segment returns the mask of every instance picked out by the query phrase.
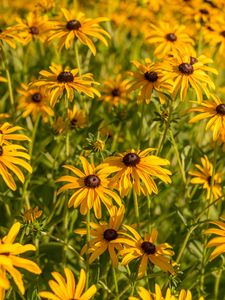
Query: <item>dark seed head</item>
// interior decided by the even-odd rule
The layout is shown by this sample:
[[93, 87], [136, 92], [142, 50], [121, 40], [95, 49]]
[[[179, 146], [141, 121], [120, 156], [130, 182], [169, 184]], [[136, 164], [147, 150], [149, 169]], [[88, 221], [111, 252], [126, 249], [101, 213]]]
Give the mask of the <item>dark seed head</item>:
[[145, 241], [145, 243], [144, 241], [141, 245], [142, 250], [147, 254], [149, 255], [150, 254], [154, 254], [156, 252], [156, 248], [154, 244], [150, 242]]
[[112, 90], [112, 96], [115, 97], [119, 97], [120, 95], [120, 90], [117, 88], [116, 88]]
[[211, 185], [212, 176], [209, 176], [207, 179], [208, 184]]
[[32, 96], [32, 101], [36, 103], [40, 103], [42, 99], [42, 95], [41, 94], [37, 92], [38, 93], [34, 93]]
[[192, 64], [187, 63], [183, 63], [178, 66], [180, 67], [178, 67], [180, 72], [186, 75], [189, 75], [193, 73], [194, 72], [194, 68], [193, 68]]
[[30, 29], [30, 33], [33, 35], [38, 35], [39, 34], [39, 30], [38, 27], [34, 26], [31, 26]]
[[129, 153], [124, 156], [122, 162], [123, 160], [123, 162], [126, 166], [133, 167], [137, 165], [140, 161], [140, 157], [135, 153]]
[[175, 42], [177, 40], [177, 36], [173, 33], [168, 33], [170, 34], [166, 34], [166, 36], [165, 36], [167, 40], [171, 42]]
[[0, 35], [3, 31], [2, 28], [1, 30], [0, 28]]
[[218, 113], [216, 114], [225, 115], [225, 104], [220, 104], [216, 107], [216, 111]]
[[89, 188], [95, 188], [99, 186], [101, 182], [100, 178], [98, 176], [94, 175], [87, 175], [89, 176], [85, 177], [84, 182], [85, 186]]
[[221, 34], [219, 35], [223, 35], [221, 36], [225, 37], [225, 31], [223, 31], [219, 33]]
[[111, 241], [116, 239], [118, 235], [116, 230], [112, 229], [108, 229], [104, 231], [104, 239], [108, 241]]
[[3, 152], [3, 148], [4, 147], [0, 146], [0, 156], [2, 156]]
[[144, 73], [144, 75], [145, 79], [151, 82], [153, 82], [157, 81], [158, 77], [157, 73], [153, 71], [152, 72], [148, 72]]
[[205, 0], [203, 1], [211, 6], [211, 7], [216, 8], [217, 8], [217, 6], [214, 2], [213, 4], [213, 1], [209, 0]]
[[194, 57], [190, 57], [190, 64], [192, 65], [198, 62], [198, 59]]
[[69, 22], [66, 24], [66, 28], [71, 31], [72, 30], [77, 30], [81, 27], [81, 23], [77, 20], [74, 19], [74, 20], [67, 21]]
[[198, 11], [202, 14], [207, 15], [209, 14], [209, 11], [206, 9], [201, 9]]
[[74, 77], [72, 73], [67, 71], [64, 71], [60, 73], [57, 77], [58, 82], [62, 83], [71, 82], [73, 81]]
[[[210, 26], [206, 26], [206, 27], [209, 31], [213, 32], [215, 30]], [[221, 34], [223, 35], [222, 32]], [[225, 35], [225, 32], [224, 33]]]
[[76, 125], [78, 121], [76, 118], [73, 118], [70, 122], [72, 126], [76, 126]]

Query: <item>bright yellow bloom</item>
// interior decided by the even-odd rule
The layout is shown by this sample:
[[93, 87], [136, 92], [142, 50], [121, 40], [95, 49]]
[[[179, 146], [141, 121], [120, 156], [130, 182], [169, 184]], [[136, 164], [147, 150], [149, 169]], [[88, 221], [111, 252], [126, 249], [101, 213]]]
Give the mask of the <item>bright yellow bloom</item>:
[[189, 174], [195, 177], [191, 179], [191, 183], [194, 184], [202, 185], [203, 189], [206, 189], [207, 194], [206, 199], [210, 199], [211, 192], [214, 199], [215, 199], [219, 198], [222, 194], [221, 182], [222, 180], [222, 173], [215, 173], [214, 176], [214, 182], [212, 187], [212, 183], [213, 167], [212, 163], [210, 163], [206, 155], [205, 156], [201, 158], [202, 167], [201, 165], [195, 164], [195, 167], [199, 170], [197, 171], [189, 171]]
[[36, 249], [34, 245], [29, 244], [23, 245], [19, 243], [14, 243], [15, 240], [19, 232], [21, 225], [17, 221], [11, 228], [7, 235], [0, 240], [0, 287], [6, 290], [10, 288], [10, 284], [6, 275], [7, 271], [11, 275], [21, 293], [24, 294], [25, 290], [22, 278], [22, 274], [17, 270], [17, 267], [24, 269], [32, 273], [36, 274], [40, 274], [41, 270], [36, 263], [30, 260], [23, 258], [17, 255], [24, 253], [28, 251], [35, 251]]
[[18, 89], [18, 93], [22, 94], [21, 95], [18, 100], [19, 104], [17, 108], [23, 110], [23, 112], [22, 117], [26, 117], [31, 114], [34, 121], [35, 120], [39, 114], [43, 117], [43, 121], [46, 122], [49, 120], [49, 117], [54, 115], [54, 111], [51, 109], [49, 105], [50, 101], [50, 94], [44, 87], [36, 88], [31, 88], [27, 85], [25, 84], [21, 84], [21, 89]]
[[0, 41], [3, 42], [7, 43], [9, 46], [15, 49], [16, 47], [15, 41], [20, 41], [20, 40], [16, 31], [16, 30], [15, 26], [11, 26], [13, 27], [9, 27], [5, 29], [4, 30], [0, 29]]
[[80, 76], [78, 76], [78, 69], [73, 69], [71, 70], [67, 68], [63, 69], [60, 65], [53, 64], [49, 67], [51, 72], [43, 70], [39, 73], [44, 76], [35, 82], [34, 81], [34, 86], [40, 87], [42, 86], [46, 88], [50, 91], [50, 104], [54, 107], [58, 99], [63, 96], [63, 93], [66, 92], [68, 98], [71, 102], [74, 98], [74, 92], [83, 93], [92, 98], [96, 95], [100, 97], [100, 92], [91, 86], [94, 84], [99, 84], [93, 80], [93, 76], [91, 73], [87, 73]]
[[[216, 247], [211, 254], [209, 260], [210, 258], [210, 261], [214, 259], [218, 256], [225, 252], [225, 223], [221, 221], [211, 221], [210, 223], [215, 225], [219, 227], [219, 229], [217, 228], [213, 228], [207, 229], [203, 232], [206, 234], [214, 234], [218, 236], [213, 238], [208, 242], [207, 247], [207, 248], [214, 247]], [[223, 216], [222, 220], [225, 221], [225, 219]]]
[[72, 129], [77, 128], [81, 128], [85, 127], [86, 124], [87, 126], [87, 120], [86, 115], [84, 110], [80, 110], [77, 105], [74, 105], [72, 110], [70, 109], [68, 109], [67, 113], [69, 118], [70, 126]]
[[135, 191], [139, 196], [142, 192], [145, 195], [153, 193], [158, 194], [158, 189], [156, 183], [152, 177], [157, 177], [161, 180], [166, 183], [171, 183], [170, 177], [171, 173], [170, 171], [161, 167], [162, 166], [171, 164], [168, 160], [158, 157], [154, 155], [149, 155], [149, 152], [155, 149], [148, 148], [142, 151], [138, 151], [132, 150], [116, 156], [111, 156], [105, 159], [102, 164], [98, 166], [102, 173], [107, 173], [108, 175], [112, 173], [117, 173], [111, 179], [111, 185], [119, 190], [122, 197], [126, 196], [133, 187]]
[[140, 287], [138, 293], [140, 297], [140, 298], [134, 297], [130, 297], [127, 299], [132, 300], [167, 300], [176, 300], [176, 298], [171, 294], [171, 290], [169, 288], [167, 289], [165, 297], [164, 298], [160, 287], [158, 284], [155, 284], [155, 293], [152, 293], [145, 289], [146, 288]]
[[30, 140], [26, 135], [18, 133], [16, 133], [14, 132], [23, 129], [22, 127], [18, 126], [14, 126], [7, 122], [6, 122], [1, 125], [0, 126], [0, 144], [4, 144], [9, 145], [12, 143], [9, 141], [30, 141]]
[[146, 39], [147, 42], [154, 45], [156, 47], [154, 53], [154, 55], [160, 57], [160, 58], [164, 57], [170, 53], [171, 51], [173, 54], [178, 51], [193, 51], [193, 49], [194, 41], [190, 38], [184, 25], [180, 25], [172, 26], [167, 22], [158, 22], [156, 25], [152, 24], [150, 24], [148, 32], [149, 34]]
[[66, 190], [73, 189], [77, 189], [70, 198], [68, 203], [68, 207], [74, 206], [76, 209], [79, 205], [81, 214], [86, 215], [89, 209], [93, 207], [95, 215], [99, 220], [102, 216], [101, 201], [105, 205], [108, 210], [111, 208], [112, 204], [111, 198], [115, 200], [120, 207], [122, 204], [119, 196], [109, 188], [110, 179], [106, 177], [109, 176], [101, 171], [97, 170], [93, 164], [89, 164], [85, 158], [81, 156], [80, 159], [81, 160], [84, 172], [70, 165], [64, 165], [63, 167], [73, 172], [76, 176], [63, 176], [56, 180], [56, 182], [65, 182], [63, 181], [69, 182], [64, 185], [58, 190], [58, 194]]
[[64, 272], [66, 276], [66, 280], [63, 278], [61, 274], [57, 272], [53, 272], [51, 273], [54, 279], [48, 282], [52, 292], [43, 291], [38, 294], [43, 298], [55, 300], [70, 300], [74, 299], [79, 300], [88, 300], [92, 298], [95, 294], [97, 290], [95, 285], [93, 285], [89, 288], [83, 293], [83, 291], [85, 287], [86, 279], [86, 275], [85, 270], [81, 269], [78, 283], [76, 284], [74, 276], [72, 272], [69, 268], [64, 268]]
[[21, 166], [31, 173], [32, 172], [32, 168], [29, 163], [28, 163], [23, 159], [30, 160], [30, 156], [26, 153], [26, 149], [22, 146], [13, 144], [5, 145], [1, 144], [3, 145], [0, 145], [0, 174], [5, 182], [9, 188], [15, 191], [17, 187], [13, 178], [9, 171], [9, 170], [16, 175], [21, 182], [24, 183], [25, 179], [23, 174], [19, 168], [18, 169], [17, 165]]
[[79, 13], [75, 14], [76, 13], [71, 12], [64, 8], [62, 8], [63, 16], [64, 14], [65, 21], [54, 21], [52, 31], [51, 37], [47, 40], [51, 41], [56, 39], [60, 41], [58, 45], [60, 50], [64, 45], [67, 50], [71, 47], [72, 41], [76, 42], [77, 39], [85, 45], [87, 45], [93, 54], [96, 55], [96, 49], [94, 44], [90, 38], [94, 38], [98, 39], [108, 47], [107, 41], [104, 36], [111, 37], [98, 23], [110, 20], [107, 18], [101, 17], [93, 19], [88, 18], [87, 19], [83, 13]]
[[[110, 209], [110, 218], [109, 223], [101, 220], [98, 224], [90, 221], [90, 228], [91, 226], [90, 234], [92, 238], [89, 243], [89, 247], [88, 249], [87, 244], [83, 247], [81, 251], [81, 256], [86, 252], [89, 254], [91, 254], [89, 258], [89, 263], [93, 262], [107, 250], [109, 254], [113, 265], [115, 268], [118, 264], [118, 260], [117, 255], [118, 255], [118, 251], [122, 250], [122, 246], [120, 243], [116, 243], [118, 237], [120, 237], [122, 232], [120, 228], [122, 224], [125, 211], [124, 205], [118, 208], [114, 206]], [[87, 234], [87, 229], [78, 229], [73, 232], [80, 234]]]
[[153, 92], [155, 91], [158, 96], [161, 103], [165, 103], [165, 92], [170, 93], [172, 90], [172, 81], [168, 79], [166, 82], [164, 79], [164, 75], [163, 70], [161, 64], [151, 62], [149, 58], [145, 59], [145, 64], [141, 64], [140, 62], [136, 61], [132, 61], [132, 62], [138, 70], [137, 72], [130, 72], [130, 75], [135, 78], [129, 81], [129, 87], [128, 92], [138, 90], [138, 97], [137, 99], [138, 103], [143, 102], [150, 103]]
[[191, 109], [190, 108], [190, 112], [199, 112], [199, 114], [191, 119], [188, 123], [193, 123], [198, 121], [204, 119], [210, 118], [206, 126], [206, 130], [211, 129], [213, 133], [213, 140], [217, 140], [220, 134], [224, 133], [225, 131], [225, 104], [217, 97], [213, 95], [211, 95], [212, 101], [205, 101], [198, 106]]
[[180, 53], [172, 57], [170, 57], [162, 63], [162, 67], [163, 67], [165, 71], [165, 75], [164, 80], [173, 80], [173, 89], [172, 94], [175, 99], [180, 89], [180, 97], [181, 101], [185, 100], [188, 90], [192, 87], [196, 93], [198, 102], [202, 102], [203, 97], [202, 95], [204, 91], [207, 96], [209, 95], [208, 87], [211, 89], [215, 89], [215, 85], [206, 72], [210, 72], [215, 74], [219, 73], [213, 68], [204, 65], [212, 62], [212, 60], [203, 56], [197, 57], [193, 57], [189, 55]]
[[[192, 294], [190, 290], [185, 291], [183, 288], [180, 292], [178, 300], [192, 300]], [[204, 298], [202, 297], [200, 297], [199, 300], [204, 300]]]
[[123, 257], [122, 261], [122, 265], [127, 265], [132, 261], [136, 259], [140, 260], [138, 271], [138, 277], [144, 277], [147, 267], [148, 261], [155, 266], [157, 266], [161, 269], [167, 272], [174, 274], [174, 270], [172, 266], [171, 257], [175, 253], [171, 250], [172, 246], [167, 243], [157, 245], [155, 244], [157, 239], [158, 233], [156, 229], [152, 230], [151, 234], [145, 234], [143, 239], [136, 230], [128, 225], [123, 226], [133, 235], [126, 234], [126, 237], [118, 238], [116, 242], [123, 244], [126, 247], [120, 251], [120, 255]]

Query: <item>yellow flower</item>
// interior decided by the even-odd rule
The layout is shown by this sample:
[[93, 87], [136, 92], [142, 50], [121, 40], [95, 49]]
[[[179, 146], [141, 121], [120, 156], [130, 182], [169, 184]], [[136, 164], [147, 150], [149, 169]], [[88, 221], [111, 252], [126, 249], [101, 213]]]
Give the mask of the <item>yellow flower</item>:
[[[208, 242], [207, 247], [207, 248], [214, 247], [216, 247], [211, 254], [209, 259], [211, 261], [223, 253], [225, 253], [225, 223], [221, 221], [211, 221], [210, 223], [215, 225], [219, 227], [219, 229], [217, 228], [210, 228], [205, 230], [204, 233], [205, 234], [214, 234], [218, 236], [213, 238]], [[225, 218], [222, 218], [223, 221], [225, 221]]]
[[64, 8], [60, 9], [62, 10], [65, 20], [60, 22], [56, 21], [52, 24], [54, 24], [52, 31], [51, 37], [49, 37], [49, 41], [55, 40], [59, 40], [59, 49], [61, 49], [64, 45], [67, 50], [71, 47], [72, 42], [78, 40], [85, 45], [87, 45], [93, 54], [96, 55], [96, 49], [94, 44], [90, 38], [94, 38], [98, 39], [108, 47], [107, 41], [104, 36], [111, 37], [98, 23], [110, 20], [107, 18], [101, 17], [93, 19], [89, 18], [85, 18], [85, 16], [83, 13], [79, 13], [75, 14], [76, 13], [71, 12]]
[[122, 75], [118, 74], [114, 79], [110, 79], [104, 82], [104, 84], [102, 92], [102, 97], [99, 99], [109, 104], [110, 108], [113, 106], [126, 105], [129, 99], [129, 98], [127, 94], [128, 86], [127, 88], [128, 80], [124, 79], [122, 79]]
[[212, 101], [205, 101], [198, 106], [191, 109], [190, 108], [190, 112], [199, 112], [199, 114], [191, 119], [188, 123], [193, 123], [198, 121], [204, 119], [210, 118], [206, 126], [206, 130], [211, 129], [213, 133], [213, 140], [217, 140], [220, 134], [224, 132], [225, 130], [225, 105], [217, 96], [211, 95]]
[[5, 29], [4, 30], [0, 29], [0, 41], [3, 42], [7, 43], [9, 46], [15, 49], [16, 47], [15, 41], [20, 41], [20, 40], [16, 31], [16, 30], [15, 26], [11, 26], [13, 27], [9, 27]]
[[193, 48], [194, 42], [189, 36], [186, 32], [186, 29], [184, 25], [177, 25], [173, 26], [167, 22], [159, 22], [155, 25], [151, 23], [148, 30], [149, 35], [146, 37], [146, 41], [151, 44], [152, 44], [156, 47], [154, 53], [154, 55], [160, 57], [160, 58], [164, 57], [171, 52], [174, 53], [181, 50], [184, 51], [193, 51]]
[[170, 57], [162, 63], [163, 67], [165, 71], [165, 75], [164, 79], [166, 80], [168, 79], [173, 80], [173, 89], [172, 94], [174, 98], [177, 96], [179, 89], [180, 91], [180, 97], [181, 101], [185, 100], [187, 93], [189, 88], [192, 87], [196, 93], [198, 102], [202, 102], [203, 97], [202, 95], [204, 91], [208, 97], [209, 93], [208, 88], [215, 89], [215, 85], [206, 72], [211, 72], [215, 74], [219, 73], [213, 68], [204, 65], [212, 62], [212, 60], [203, 56], [197, 57], [193, 57], [189, 55], [179, 53], [174, 56]]
[[34, 121], [40, 113], [43, 118], [43, 121], [46, 122], [49, 120], [49, 117], [54, 115], [54, 111], [50, 108], [49, 104], [50, 100], [50, 95], [48, 91], [43, 87], [37, 88], [30, 88], [29, 85], [23, 84], [21, 84], [21, 89], [18, 89], [18, 93], [22, 95], [18, 99], [19, 104], [18, 107], [19, 111], [20, 109], [24, 111], [22, 115], [22, 117], [26, 117], [31, 114]]
[[176, 298], [171, 294], [171, 290], [168, 288], [166, 292], [165, 299], [163, 296], [160, 286], [157, 284], [155, 284], [155, 293], [152, 293], [145, 289], [146, 288], [140, 287], [139, 288], [138, 295], [139, 293], [140, 298], [134, 297], [130, 297], [127, 299], [132, 300], [140, 300], [138, 299], [145, 300], [176, 300]]
[[62, 96], [65, 91], [69, 100], [72, 101], [74, 98], [74, 92], [83, 93], [90, 97], [94, 98], [95, 95], [100, 96], [100, 94], [91, 84], [99, 84], [93, 80], [93, 75], [89, 73], [78, 76], [78, 69], [73, 69], [71, 70], [67, 68], [64, 69], [60, 66], [56, 64], [52, 64], [49, 68], [50, 68], [51, 72], [43, 70], [39, 73], [44, 76], [35, 82], [34, 81], [34, 86], [40, 87], [42, 86], [46, 88], [50, 91], [50, 104], [54, 107], [58, 99]]
[[[110, 218], [109, 223], [102, 221], [98, 223], [90, 222], [90, 228], [91, 226], [90, 234], [92, 238], [89, 243], [89, 248], [87, 244], [83, 247], [81, 251], [82, 256], [86, 251], [88, 254], [91, 254], [89, 258], [89, 263], [93, 262], [107, 250], [109, 254], [113, 265], [115, 268], [118, 264], [118, 260], [117, 256], [119, 251], [123, 249], [120, 243], [116, 243], [118, 237], [120, 237], [122, 232], [120, 228], [122, 224], [125, 211], [124, 205], [118, 208], [114, 206], [110, 210]], [[78, 229], [73, 232], [80, 234], [87, 234], [87, 229]]]
[[66, 276], [66, 280], [63, 278], [61, 274], [57, 272], [53, 272], [51, 273], [54, 279], [49, 281], [49, 285], [52, 291], [52, 292], [43, 291], [38, 294], [43, 298], [51, 299], [56, 300], [70, 300], [74, 299], [81, 300], [88, 300], [92, 298], [95, 294], [97, 290], [95, 285], [93, 285], [89, 288], [83, 293], [83, 291], [85, 287], [86, 279], [86, 275], [85, 270], [81, 269], [78, 283], [76, 284], [74, 276], [72, 272], [69, 268], [64, 268], [64, 272]]
[[80, 210], [81, 214], [86, 215], [89, 209], [93, 207], [95, 215], [98, 219], [102, 217], [101, 201], [105, 205], [108, 210], [112, 207], [112, 200], [109, 198], [113, 198], [120, 207], [122, 203], [119, 196], [109, 188], [110, 179], [102, 171], [98, 171], [93, 164], [89, 164], [85, 158], [81, 156], [80, 158], [83, 167], [84, 173], [78, 169], [70, 165], [64, 165], [64, 168], [71, 170], [76, 176], [63, 176], [56, 180], [56, 182], [62, 182], [64, 181], [69, 182], [63, 186], [58, 190], [58, 194], [66, 190], [73, 189], [77, 189], [70, 198], [68, 203], [68, 207], [76, 207], [80, 206]]
[[124, 244], [126, 246], [123, 250], [119, 251], [123, 258], [122, 261], [122, 265], [127, 265], [132, 261], [136, 259], [140, 260], [138, 271], [138, 277], [143, 277], [145, 274], [148, 262], [148, 261], [152, 264], [157, 266], [164, 271], [169, 272], [173, 274], [175, 273], [171, 262], [171, 256], [175, 253], [171, 249], [172, 247], [167, 243], [156, 245], [156, 242], [158, 233], [156, 229], [152, 230], [151, 234], [145, 233], [144, 238], [141, 237], [135, 229], [127, 225], [123, 226], [133, 235], [126, 234], [126, 237], [118, 238], [116, 242]]
[[79, 109], [77, 105], [74, 105], [72, 110], [68, 109], [67, 113], [68, 115], [71, 128], [83, 128], [87, 124], [87, 120], [86, 115], [84, 111]]
[[206, 155], [205, 156], [201, 158], [201, 160], [202, 166], [201, 166], [197, 164], [194, 166], [199, 170], [197, 171], [189, 171], [189, 174], [195, 177], [191, 179], [191, 183], [194, 184], [199, 184], [203, 186], [203, 189], [206, 189], [207, 193], [206, 199], [210, 199], [211, 192], [214, 199], [215, 199], [219, 198], [222, 194], [221, 181], [222, 173], [215, 173], [214, 176], [214, 181], [213, 186], [211, 186], [212, 182], [213, 168], [213, 166], [209, 161]]
[[164, 103], [165, 96], [162, 92], [171, 92], [172, 86], [172, 82], [169, 80], [165, 81], [162, 66], [159, 64], [151, 62], [149, 58], [145, 59], [145, 64], [141, 64], [140, 62], [136, 61], [132, 61], [132, 62], [138, 70], [137, 72], [130, 72], [130, 75], [135, 78], [129, 81], [129, 87], [128, 92], [139, 90], [138, 99], [138, 103], [145, 101], [147, 103], [150, 103], [153, 91], [155, 91], [158, 96], [161, 103]]
[[9, 145], [12, 143], [9, 141], [30, 141], [30, 140], [26, 135], [18, 133], [16, 133], [14, 132], [23, 129], [22, 127], [18, 126], [14, 126], [7, 122], [6, 122], [1, 125], [0, 126], [0, 144], [4, 144]]
[[2, 289], [9, 289], [10, 285], [6, 273], [7, 271], [11, 275], [21, 293], [24, 294], [25, 290], [23, 282], [21, 273], [17, 269], [17, 267], [22, 268], [32, 273], [36, 274], [40, 274], [41, 270], [36, 263], [30, 260], [23, 258], [17, 255], [24, 253], [28, 251], [35, 251], [36, 249], [34, 245], [29, 244], [23, 245], [19, 243], [14, 243], [15, 240], [19, 232], [21, 225], [17, 221], [11, 228], [7, 235], [0, 240], [0, 281]]
[[[180, 292], [178, 300], [192, 300], [192, 294], [190, 290], [185, 291], [183, 288]], [[200, 297], [199, 300], [204, 300], [204, 298], [202, 297]]]
[[92, 148], [93, 146], [93, 151], [96, 152], [100, 152], [104, 150], [105, 146], [105, 142], [99, 139], [95, 140], [97, 141], [93, 141]]
[[[5, 182], [9, 188], [15, 191], [17, 187], [13, 178], [9, 171], [9, 170], [15, 174], [22, 183], [24, 183], [25, 179], [23, 174], [19, 168], [18, 169], [17, 165], [21, 166], [31, 173], [32, 172], [32, 168], [29, 163], [28, 163], [23, 159], [30, 160], [30, 156], [26, 153], [25, 154], [26, 149], [22, 146], [18, 145], [10, 144], [8, 145], [0, 145], [0, 174]], [[20, 158], [21, 157], [25, 159]]]
[[40, 208], [37, 207], [33, 208], [35, 209], [31, 208], [27, 210], [23, 213], [23, 217], [24, 221], [28, 223], [32, 223], [42, 215], [42, 211], [38, 209]]
[[133, 187], [138, 195], [142, 193], [145, 195], [153, 193], [157, 194], [158, 190], [157, 186], [152, 176], [157, 177], [166, 183], [171, 183], [171, 180], [169, 176], [171, 173], [170, 171], [161, 167], [162, 166], [170, 164], [168, 160], [158, 157], [154, 155], [149, 155], [149, 151], [155, 150], [151, 148], [147, 148], [146, 150], [140, 151], [131, 150], [117, 156], [112, 156], [105, 159], [102, 164], [97, 167], [102, 170], [100, 171], [107, 174], [116, 173], [111, 179], [111, 185], [119, 190], [122, 197], [126, 196]]

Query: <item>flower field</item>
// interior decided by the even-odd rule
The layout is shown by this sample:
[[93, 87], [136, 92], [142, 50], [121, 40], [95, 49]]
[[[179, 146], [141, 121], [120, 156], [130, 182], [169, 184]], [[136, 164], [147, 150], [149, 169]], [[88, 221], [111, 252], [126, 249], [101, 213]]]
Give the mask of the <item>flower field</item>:
[[224, 193], [225, 171], [224, 167], [225, 139], [225, 0], [34, 0], [2, 0], [0, 7], [0, 259], [0, 300], [79, 300], [95, 299], [100, 300], [225, 300], [225, 220]]

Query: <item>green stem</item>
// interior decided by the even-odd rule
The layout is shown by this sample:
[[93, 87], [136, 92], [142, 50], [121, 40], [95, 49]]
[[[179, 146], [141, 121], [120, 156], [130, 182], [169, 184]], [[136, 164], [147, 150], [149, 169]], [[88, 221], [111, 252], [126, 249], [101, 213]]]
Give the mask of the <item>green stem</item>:
[[179, 263], [184, 252], [186, 248], [188, 242], [192, 233], [197, 227], [197, 224], [196, 226], [192, 226], [188, 231], [184, 241], [181, 246], [176, 260], [176, 263]]
[[139, 230], [140, 226], [140, 222], [139, 211], [138, 201], [137, 194], [134, 188], [133, 189], [133, 196], [134, 204], [135, 214], [137, 223], [137, 227]]
[[150, 233], [151, 229], [151, 225], [150, 221], [151, 217], [151, 199], [150, 195], [147, 195], [147, 201], [148, 215], [149, 220], [148, 221], [148, 230]]
[[222, 274], [223, 270], [224, 261], [224, 257], [222, 256], [221, 255], [222, 260], [218, 273], [216, 277], [214, 289], [214, 297], [215, 295], [214, 299], [217, 300], [219, 300], [218, 296], [219, 294], [219, 287]]
[[78, 69], [78, 73], [80, 77], [81, 74], [80, 63], [79, 56], [78, 45], [76, 41], [75, 44], [75, 56], [76, 62]]
[[140, 125], [138, 137], [138, 149], [140, 148], [141, 144], [142, 134], [144, 119], [144, 108], [145, 102], [143, 101], [141, 108], [141, 114]]
[[112, 265], [113, 276], [115, 287], [116, 298], [114, 299], [118, 299], [119, 290], [118, 289], [118, 284], [117, 279], [116, 270]]

